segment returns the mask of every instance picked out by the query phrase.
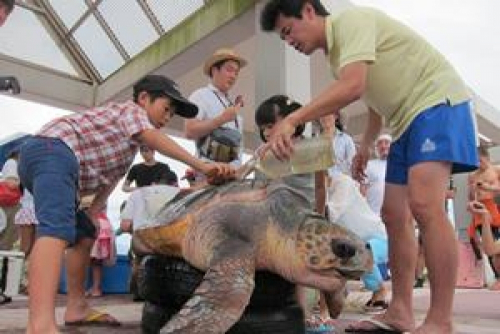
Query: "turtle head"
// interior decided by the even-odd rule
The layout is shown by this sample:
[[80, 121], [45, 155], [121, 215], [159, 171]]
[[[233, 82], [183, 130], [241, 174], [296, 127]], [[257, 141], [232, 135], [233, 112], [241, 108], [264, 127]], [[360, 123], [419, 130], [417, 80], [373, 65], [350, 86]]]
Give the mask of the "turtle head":
[[328, 221], [323, 217], [313, 213], [309, 213], [299, 228], [296, 242], [298, 255], [308, 269], [316, 272], [328, 274], [330, 273], [353, 279], [358, 278], [366, 272], [371, 270], [373, 265], [373, 260], [371, 251], [368, 245], [352, 232], [340, 226]]

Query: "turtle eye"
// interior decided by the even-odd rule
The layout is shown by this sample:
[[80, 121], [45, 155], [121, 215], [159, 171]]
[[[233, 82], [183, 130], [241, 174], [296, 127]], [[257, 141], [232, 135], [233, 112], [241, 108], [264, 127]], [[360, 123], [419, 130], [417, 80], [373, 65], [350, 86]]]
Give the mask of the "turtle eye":
[[356, 247], [351, 243], [347, 241], [344, 241], [332, 240], [331, 244], [331, 248], [334, 254], [338, 257], [342, 259], [349, 259], [356, 255]]

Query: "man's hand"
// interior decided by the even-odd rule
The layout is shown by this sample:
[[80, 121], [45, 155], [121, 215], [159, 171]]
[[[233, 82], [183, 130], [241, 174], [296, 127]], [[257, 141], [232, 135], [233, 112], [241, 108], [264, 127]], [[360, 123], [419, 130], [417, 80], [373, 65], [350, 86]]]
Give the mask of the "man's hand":
[[229, 180], [235, 179], [236, 174], [236, 170], [231, 166], [227, 164], [223, 163], [206, 163], [200, 171], [205, 175], [209, 184], [216, 185], [222, 184]]
[[363, 144], [357, 151], [355, 156], [353, 157], [351, 169], [353, 179], [354, 179], [360, 183], [364, 183], [366, 177], [367, 177], [366, 173], [365, 173], [370, 154], [369, 148]]
[[242, 107], [244, 106], [244, 101], [242, 95], [238, 95], [235, 100], [234, 104], [237, 106]]
[[280, 160], [289, 160], [293, 152], [293, 145], [292, 136], [295, 132], [295, 127], [287, 116], [285, 118], [278, 122], [273, 129], [269, 143], [270, 148], [276, 157]]

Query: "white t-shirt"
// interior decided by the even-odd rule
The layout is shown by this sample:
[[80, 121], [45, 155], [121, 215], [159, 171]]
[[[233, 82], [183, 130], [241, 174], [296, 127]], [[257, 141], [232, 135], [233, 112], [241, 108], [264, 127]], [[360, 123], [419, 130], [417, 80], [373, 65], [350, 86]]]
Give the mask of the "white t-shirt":
[[17, 168], [18, 165], [16, 160], [12, 159], [8, 159], [5, 163], [1, 171], [3, 180], [4, 179], [14, 179], [18, 180], [19, 178]]
[[135, 190], [131, 193], [121, 214], [121, 220], [131, 220], [133, 227], [135, 230], [149, 223], [156, 223], [152, 221], [159, 211], [180, 192], [180, 189], [176, 187], [165, 185], [151, 185], [153, 186], [142, 187]]
[[375, 238], [382, 239], [387, 239], [387, 235], [385, 226], [381, 220], [370, 208], [366, 200], [361, 193], [356, 182], [350, 177], [341, 173], [335, 173], [331, 180], [331, 185], [328, 189], [327, 196], [327, 201], [330, 221], [338, 224], [350, 230], [359, 236], [363, 240], [367, 242], [371, 239]]
[[373, 211], [380, 216], [380, 213], [384, 197], [385, 177], [386, 172], [387, 160], [373, 159], [368, 162], [366, 172], [367, 177], [366, 179], [367, 185], [366, 197], [369, 204]]
[[[226, 109], [234, 104], [227, 95], [219, 90], [213, 84], [209, 84], [206, 86], [198, 89], [191, 94], [188, 99], [193, 103], [197, 105], [199, 109], [196, 119], [201, 120], [208, 120], [216, 118], [219, 115]], [[242, 135], [243, 139], [243, 117], [239, 114], [236, 121], [233, 121], [223, 124], [222, 127], [238, 130]], [[240, 151], [240, 157], [236, 165], [241, 165], [241, 149]], [[200, 156], [198, 149], [197, 151], [198, 158]], [[207, 160], [204, 156], [202, 159]], [[241, 146], [243, 148], [243, 142]], [[232, 164], [236, 164], [233, 161]]]

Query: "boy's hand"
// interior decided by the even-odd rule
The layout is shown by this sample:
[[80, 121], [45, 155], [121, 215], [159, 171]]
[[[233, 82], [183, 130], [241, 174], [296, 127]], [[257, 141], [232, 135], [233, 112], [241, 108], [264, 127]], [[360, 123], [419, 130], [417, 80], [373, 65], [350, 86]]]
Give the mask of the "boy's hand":
[[236, 174], [236, 170], [231, 166], [227, 164], [223, 163], [205, 163], [202, 171], [206, 176], [208, 184], [217, 185], [222, 184], [229, 180], [235, 179]]
[[472, 213], [484, 215], [489, 214], [489, 212], [486, 208], [484, 204], [478, 201], [472, 201], [468, 203], [468, 205], [467, 209]]

